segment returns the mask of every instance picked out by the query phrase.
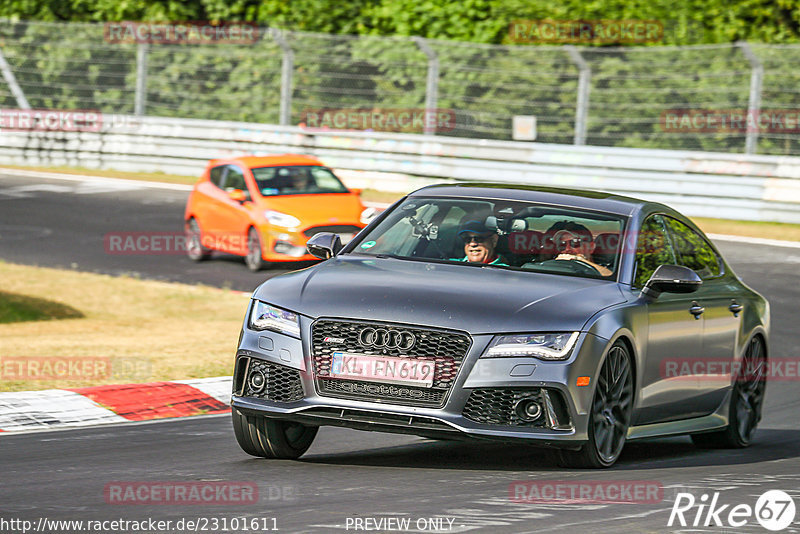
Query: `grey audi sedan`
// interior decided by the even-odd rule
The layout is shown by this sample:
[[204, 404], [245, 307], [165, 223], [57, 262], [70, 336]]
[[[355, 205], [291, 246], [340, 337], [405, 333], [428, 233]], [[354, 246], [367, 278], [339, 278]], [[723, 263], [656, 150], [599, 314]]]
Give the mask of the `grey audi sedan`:
[[690, 220], [665, 205], [604, 193], [499, 184], [463, 184], [425, 187], [396, 202], [344, 247], [335, 234], [318, 234], [308, 241], [308, 251], [325, 261], [308, 268], [274, 277], [257, 288], [249, 304], [236, 355], [232, 401], [234, 432], [241, 448], [254, 457], [297, 458], [308, 450], [320, 426], [333, 425], [363, 430], [414, 434], [431, 438], [501, 440], [551, 448], [562, 466], [607, 468], [617, 462], [626, 441], [687, 433], [699, 447], [745, 447], [752, 441], [764, 402], [769, 341], [769, 304], [741, 281], [703, 233]]

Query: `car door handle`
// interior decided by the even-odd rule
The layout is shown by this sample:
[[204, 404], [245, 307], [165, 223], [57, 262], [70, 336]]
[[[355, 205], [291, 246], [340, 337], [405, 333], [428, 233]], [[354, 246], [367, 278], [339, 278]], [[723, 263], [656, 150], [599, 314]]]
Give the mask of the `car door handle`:
[[699, 303], [694, 302], [689, 310], [692, 315], [694, 315], [695, 319], [699, 319], [701, 314], [703, 314], [705, 310], [706, 309], [698, 304]]
[[730, 304], [729, 309], [732, 313], [733, 313], [734, 317], [738, 317], [738, 315], [743, 309], [743, 305], [739, 304], [734, 301]]

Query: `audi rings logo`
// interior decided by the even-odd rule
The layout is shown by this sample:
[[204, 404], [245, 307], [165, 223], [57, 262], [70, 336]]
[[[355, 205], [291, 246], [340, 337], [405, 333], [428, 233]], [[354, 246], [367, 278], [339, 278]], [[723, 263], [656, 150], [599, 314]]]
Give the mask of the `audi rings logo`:
[[416, 338], [411, 332], [394, 330], [382, 328], [375, 328], [369, 327], [361, 330], [359, 334], [359, 343], [363, 346], [404, 350], [408, 350], [412, 348], [416, 342]]

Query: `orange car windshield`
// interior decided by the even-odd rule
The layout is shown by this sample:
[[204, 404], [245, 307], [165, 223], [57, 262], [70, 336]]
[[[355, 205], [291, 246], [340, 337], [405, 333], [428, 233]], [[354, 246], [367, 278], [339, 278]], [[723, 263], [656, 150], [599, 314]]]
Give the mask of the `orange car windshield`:
[[350, 192], [333, 173], [330, 169], [318, 166], [272, 166], [251, 169], [261, 195], [266, 196], [306, 194], [345, 193]]

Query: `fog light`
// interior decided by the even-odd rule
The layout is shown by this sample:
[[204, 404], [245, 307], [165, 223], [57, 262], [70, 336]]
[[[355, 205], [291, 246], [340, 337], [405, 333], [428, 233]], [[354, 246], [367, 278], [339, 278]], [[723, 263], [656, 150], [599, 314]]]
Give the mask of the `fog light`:
[[306, 254], [306, 250], [305, 247], [295, 246], [289, 242], [281, 241], [276, 241], [274, 245], [273, 250], [277, 253], [284, 254], [293, 257], [300, 257]]
[[255, 371], [250, 374], [249, 379], [249, 384], [251, 389], [256, 393], [262, 392], [266, 384], [266, 378], [262, 371]]
[[522, 399], [515, 404], [515, 411], [518, 417], [524, 421], [532, 422], [538, 419], [542, 413], [542, 408], [537, 402], [532, 399]]

